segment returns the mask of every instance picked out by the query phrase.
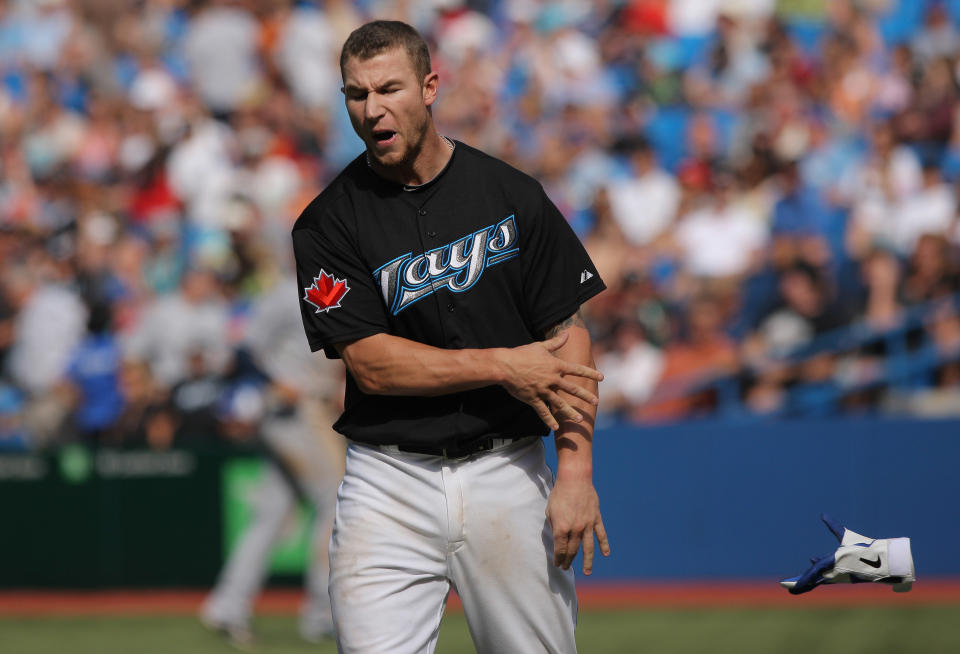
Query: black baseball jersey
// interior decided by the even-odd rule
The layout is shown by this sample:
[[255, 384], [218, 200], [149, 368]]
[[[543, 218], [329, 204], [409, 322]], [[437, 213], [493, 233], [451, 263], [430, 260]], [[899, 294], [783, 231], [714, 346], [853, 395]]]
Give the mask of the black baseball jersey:
[[[535, 179], [459, 141], [445, 169], [426, 185], [410, 188], [381, 178], [368, 167], [364, 154], [352, 162], [301, 214], [292, 230], [302, 315], [311, 351], [323, 349], [329, 358], [338, 356], [333, 346], [383, 332], [442, 348], [514, 347], [542, 339], [543, 331], [574, 313], [582, 303], [606, 288], [581, 243]], [[360, 390], [348, 371], [344, 412], [333, 428], [352, 440], [372, 444], [463, 444], [489, 437], [518, 437], [548, 433], [533, 408], [514, 398], [498, 385], [433, 397], [369, 395]]]

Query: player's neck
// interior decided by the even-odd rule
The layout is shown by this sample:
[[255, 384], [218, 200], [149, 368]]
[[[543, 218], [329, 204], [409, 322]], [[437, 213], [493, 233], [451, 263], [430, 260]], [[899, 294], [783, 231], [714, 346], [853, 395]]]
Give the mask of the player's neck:
[[452, 156], [452, 149], [449, 141], [438, 134], [432, 123], [420, 148], [409, 163], [405, 163], [395, 167], [391, 166], [384, 166], [371, 161], [371, 165], [375, 172], [385, 178], [408, 187], [415, 187], [428, 183], [443, 171]]

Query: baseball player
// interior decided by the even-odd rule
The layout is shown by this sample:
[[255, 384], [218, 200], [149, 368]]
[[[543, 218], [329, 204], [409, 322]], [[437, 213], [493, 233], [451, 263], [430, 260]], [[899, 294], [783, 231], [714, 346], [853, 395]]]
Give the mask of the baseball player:
[[[473, 148], [439, 135], [430, 116], [439, 86], [424, 39], [406, 23], [375, 20], [351, 33], [341, 52], [342, 89], [352, 125], [367, 147], [302, 213], [293, 230], [303, 322], [311, 349], [344, 359], [347, 370], [345, 410], [333, 427], [348, 439], [344, 478], [339, 489], [330, 553], [330, 593], [339, 651], [371, 653], [433, 652], [449, 589], [454, 586], [462, 600], [470, 630], [478, 652], [573, 652], [577, 606], [571, 564], [582, 544], [584, 574], [591, 573], [595, 535], [604, 556], [609, 548], [592, 479], [592, 426], [601, 374], [593, 368], [589, 335], [579, 315], [579, 306], [605, 288], [583, 247], [536, 180]], [[558, 460], [556, 480], [545, 463], [542, 437], [554, 429]]]
[[284, 276], [259, 296], [251, 309], [244, 343], [261, 371], [270, 378], [269, 410], [260, 427], [265, 448], [272, 454], [262, 480], [252, 490], [253, 520], [243, 532], [201, 610], [201, 622], [223, 633], [235, 646], [252, 647], [253, 637], [250, 624], [254, 603], [269, 573], [270, 554], [302, 497], [315, 509], [299, 632], [306, 641], [317, 642], [332, 636], [333, 629], [328, 590], [328, 542], [332, 525], [334, 496], [342, 472], [343, 440], [329, 429], [340, 386], [338, 372], [303, 359], [304, 337], [291, 289], [293, 281]]

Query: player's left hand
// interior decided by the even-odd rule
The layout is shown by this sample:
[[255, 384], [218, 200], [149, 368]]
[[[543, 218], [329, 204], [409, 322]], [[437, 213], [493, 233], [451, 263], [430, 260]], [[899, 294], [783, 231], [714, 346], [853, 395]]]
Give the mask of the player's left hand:
[[591, 575], [594, 555], [594, 533], [599, 544], [601, 553], [605, 556], [609, 556], [610, 548], [600, 512], [598, 496], [591, 480], [566, 479], [559, 476], [548, 499], [546, 516], [554, 534], [554, 565], [568, 570], [582, 544], [583, 550], [583, 571], [585, 575]]

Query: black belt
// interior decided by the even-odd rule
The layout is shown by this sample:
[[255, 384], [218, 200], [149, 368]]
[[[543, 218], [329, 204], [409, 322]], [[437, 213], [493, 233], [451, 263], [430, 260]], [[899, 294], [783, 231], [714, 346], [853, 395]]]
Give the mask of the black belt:
[[478, 453], [500, 448], [519, 439], [511, 438], [494, 438], [490, 437], [469, 443], [441, 444], [425, 444], [381, 446], [384, 450], [395, 449], [401, 452], [440, 456], [448, 458], [463, 458]]

